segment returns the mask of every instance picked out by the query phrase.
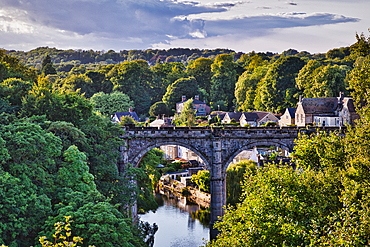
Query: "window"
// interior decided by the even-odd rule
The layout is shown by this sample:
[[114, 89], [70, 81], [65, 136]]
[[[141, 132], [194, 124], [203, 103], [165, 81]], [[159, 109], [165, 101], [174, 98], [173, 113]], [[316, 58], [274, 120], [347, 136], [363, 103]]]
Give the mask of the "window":
[[288, 115], [286, 115], [286, 119], [288, 119]]
[[297, 119], [297, 122], [299, 122], [299, 114], [297, 114], [297, 118], [296, 116]]
[[303, 124], [303, 114], [301, 114], [301, 121]]

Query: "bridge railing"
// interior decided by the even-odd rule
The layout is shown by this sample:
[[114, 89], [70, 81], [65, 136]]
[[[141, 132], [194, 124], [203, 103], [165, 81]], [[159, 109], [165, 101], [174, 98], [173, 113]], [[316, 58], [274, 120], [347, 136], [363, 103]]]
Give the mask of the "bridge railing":
[[311, 132], [324, 131], [328, 132], [332, 132], [337, 130], [341, 130], [341, 131], [346, 133], [347, 127], [320, 127], [314, 126], [300, 127], [294, 126], [282, 127], [276, 126], [278, 127], [237, 127], [233, 126], [217, 127], [213, 127], [208, 126], [204, 127], [175, 127], [177, 126], [171, 127], [138, 127], [133, 124], [128, 124], [123, 127], [124, 130], [131, 131], [194, 131], [198, 130], [203, 131], [221, 132], [225, 130], [228, 131], [246, 131], [251, 132], [264, 130], [265, 131], [271, 131], [284, 130], [289, 132], [292, 131], [297, 132], [295, 131], [304, 132], [306, 131]]

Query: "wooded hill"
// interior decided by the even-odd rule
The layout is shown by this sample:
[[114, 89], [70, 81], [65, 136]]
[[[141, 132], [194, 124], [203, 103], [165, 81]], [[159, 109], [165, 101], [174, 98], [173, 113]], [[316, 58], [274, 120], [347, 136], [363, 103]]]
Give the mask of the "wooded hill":
[[357, 58], [351, 51], [361, 43], [362, 39], [358, 36], [358, 42], [350, 47], [333, 49], [324, 54], [312, 54], [291, 49], [279, 54], [274, 54], [270, 52], [260, 53], [251, 52], [247, 54], [224, 49], [208, 50], [191, 49], [147, 50], [135, 50], [115, 52], [111, 50], [107, 52], [98, 51], [66, 50], [59, 50], [54, 48], [42, 47], [28, 52], [14, 51], [6, 51], [6, 54], [17, 57], [24, 64], [29, 67], [34, 67], [51, 81], [54, 89], [76, 91], [89, 98], [98, 93], [110, 94], [114, 92], [120, 92], [127, 95], [133, 103], [135, 110], [142, 119], [149, 116], [150, 107], [163, 101], [167, 108], [160, 111], [152, 111], [152, 115], [173, 115], [176, 103], [181, 101], [181, 96], [186, 95], [188, 99], [200, 94], [200, 99], [205, 101], [215, 110], [215, 106], [220, 106], [220, 110], [231, 111], [249, 111], [256, 110], [280, 113], [284, 111], [286, 107], [295, 107], [300, 94], [304, 97], [328, 97], [337, 96], [342, 90], [348, 95], [347, 89], [348, 85], [347, 74], [353, 69], [353, 65]]

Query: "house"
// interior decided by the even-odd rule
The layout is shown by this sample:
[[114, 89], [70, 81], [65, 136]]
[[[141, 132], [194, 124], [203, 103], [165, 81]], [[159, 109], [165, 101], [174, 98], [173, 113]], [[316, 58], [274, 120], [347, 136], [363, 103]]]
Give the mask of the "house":
[[160, 146], [160, 148], [164, 153], [164, 159], [173, 159], [178, 158], [178, 146], [176, 145], [166, 145], [164, 146]]
[[172, 127], [175, 125], [172, 125], [172, 119], [168, 118], [165, 118], [161, 119], [157, 119], [150, 123], [149, 126], [150, 127]]
[[303, 98], [303, 100], [300, 96], [297, 106], [295, 115], [296, 125], [300, 127], [305, 126], [308, 124], [313, 124], [317, 126], [343, 126], [346, 124], [352, 124], [354, 120], [359, 118], [359, 116], [356, 112], [352, 98], [344, 97], [344, 93], [340, 93], [339, 97], [315, 98]]
[[164, 153], [164, 158], [167, 159], [173, 159], [177, 161], [182, 161], [187, 162], [185, 161], [190, 161], [190, 163], [195, 163], [196, 161], [199, 165], [204, 163], [202, 159], [195, 153], [189, 149], [182, 146], [176, 145], [163, 145], [159, 147]]
[[[193, 103], [194, 111], [196, 111], [196, 116], [205, 116], [209, 115], [211, 111], [211, 107], [206, 104], [205, 101], [205, 99], [203, 102], [199, 100], [199, 95], [195, 95], [195, 99], [193, 99]], [[178, 103], [176, 103], [176, 113], [179, 114], [180, 114], [184, 107], [184, 103], [189, 99], [186, 99], [186, 96], [182, 96], [182, 101]]]
[[235, 120], [235, 122], [239, 122], [240, 120], [240, 116], [241, 118], [242, 113], [238, 112], [227, 112], [224, 116], [222, 121], [220, 122], [226, 124], [231, 123], [232, 120]]
[[276, 116], [269, 112], [257, 111], [253, 111], [255, 112], [242, 113], [240, 119], [240, 125], [242, 126], [249, 125], [253, 127], [257, 127], [262, 125], [268, 122], [274, 122], [278, 123], [280, 121], [279, 120]]
[[220, 120], [221, 123], [227, 112], [219, 111], [214, 111], [209, 114], [211, 115], [208, 115], [208, 121], [218, 116]]
[[245, 160], [251, 160], [257, 163], [258, 163], [260, 159], [259, 157], [259, 153], [256, 147], [254, 147], [253, 150], [245, 150], [240, 153], [233, 159], [233, 163], [235, 164], [236, 163]]
[[288, 126], [295, 125], [295, 114], [296, 108], [286, 108], [286, 109], [285, 113], [281, 116], [279, 122], [279, 126], [283, 127], [284, 126]]
[[112, 116], [112, 120], [114, 123], [118, 123], [121, 122], [121, 118], [126, 116], [130, 116], [135, 122], [139, 122], [140, 120], [136, 113], [136, 112], [133, 111], [131, 107], [130, 106], [129, 112], [117, 112]]

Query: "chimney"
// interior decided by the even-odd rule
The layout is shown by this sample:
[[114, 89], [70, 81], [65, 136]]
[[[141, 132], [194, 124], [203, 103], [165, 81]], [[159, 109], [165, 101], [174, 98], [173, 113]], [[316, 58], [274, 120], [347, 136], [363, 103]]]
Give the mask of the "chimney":
[[299, 103], [303, 102], [302, 101], [302, 95], [299, 95]]
[[184, 94], [182, 97], [182, 101], [185, 101], [186, 100], [186, 96]]
[[199, 100], [199, 95], [195, 95], [195, 100]]
[[129, 109], [129, 112], [133, 112], [132, 105]]
[[340, 92], [339, 94], [339, 98], [341, 102], [342, 101], [344, 97], [344, 92]]

